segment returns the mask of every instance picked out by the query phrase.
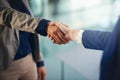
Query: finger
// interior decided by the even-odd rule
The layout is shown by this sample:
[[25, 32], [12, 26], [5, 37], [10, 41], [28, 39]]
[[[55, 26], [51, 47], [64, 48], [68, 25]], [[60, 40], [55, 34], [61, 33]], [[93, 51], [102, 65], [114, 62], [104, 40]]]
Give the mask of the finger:
[[56, 39], [54, 42], [58, 44], [65, 44], [67, 42], [62, 38], [65, 37], [60, 30], [61, 29], [58, 29], [56, 34], [53, 35], [57, 38]]
[[[62, 37], [61, 39], [60, 37], [61, 41], [62, 41], [66, 43], [70, 40], [65, 37], [69, 32], [69, 28], [65, 28], [67, 27], [60, 23], [55, 24], [58, 26], [59, 30], [60, 32], [61, 30], [62, 35], [61, 33]], [[59, 37], [61, 36], [59, 35], [58, 33]]]
[[49, 37], [54, 44], [56, 40], [57, 42], [57, 37], [55, 31], [54, 33], [50, 35], [49, 33]]
[[68, 29], [70, 28], [66, 25], [62, 23], [55, 23], [55, 25], [65, 27], [63, 28]]
[[63, 23], [62, 23], [65, 27], [69, 28], [69, 26]]
[[59, 42], [58, 40], [57, 43], [60, 44], [65, 44], [65, 42], [66, 41], [62, 40], [62, 37], [61, 39], [58, 33]]
[[55, 26], [55, 28], [56, 28], [54, 32], [53, 31], [51, 35], [48, 35], [48, 36], [52, 41], [53, 43], [60, 44], [64, 44], [68, 42], [68, 40], [69, 39], [65, 38], [65, 36], [59, 27]]
[[45, 80], [46, 79], [46, 75], [45, 74], [41, 74], [41, 80]]
[[52, 36], [48, 36], [49, 39], [53, 42], [54, 42], [54, 38]]
[[49, 39], [51, 36], [49, 33], [48, 35]]
[[61, 30], [60, 30], [62, 38], [61, 36], [61, 39], [66, 43], [70, 42], [69, 41], [69, 39], [65, 36], [67, 35], [63, 35]]
[[59, 29], [63, 32], [64, 35], [68, 33], [69, 28], [62, 24], [60, 23], [55, 24], [57, 25]]
[[64, 36], [58, 27], [57, 27], [56, 31], [53, 33], [52, 38], [54, 39], [54, 43], [58, 44], [62, 44], [66, 42], [63, 40], [62, 39], [63, 35]]
[[60, 29], [61, 29], [63, 34], [65, 34], [64, 30], [62, 29], [60, 23], [55, 23], [55, 27], [56, 26]]
[[52, 42], [56, 44], [61, 44], [60, 41], [60, 39], [59, 39], [57, 34], [56, 34], [52, 36]]
[[54, 39], [50, 41], [54, 42], [52, 43], [55, 43], [55, 40]]
[[60, 39], [61, 42], [59, 43], [64, 44], [68, 42], [68, 41], [65, 37], [61, 32], [60, 30], [57, 34], [59, 39]]
[[55, 39], [53, 38], [50, 40], [54, 43], [55, 43]]
[[52, 43], [57, 44], [56, 40], [52, 40], [51, 39]]
[[50, 37], [48, 37], [52, 40], [54, 38]]
[[51, 36], [53, 37], [50, 37], [51, 41], [56, 44], [65, 44], [69, 42], [69, 40], [65, 37], [66, 36], [62, 34], [60, 30], [55, 34]]
[[64, 36], [60, 30], [57, 32], [57, 36], [59, 39], [61, 44], [65, 44], [65, 40], [63, 38]]

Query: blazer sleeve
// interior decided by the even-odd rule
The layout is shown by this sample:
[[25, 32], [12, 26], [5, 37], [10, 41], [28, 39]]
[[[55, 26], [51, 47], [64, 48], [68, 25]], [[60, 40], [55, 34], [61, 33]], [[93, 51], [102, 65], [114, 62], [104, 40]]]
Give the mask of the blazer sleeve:
[[[0, 7], [0, 27], [4, 27], [2, 26], [7, 27], [8, 27], [12, 29], [15, 29], [28, 32], [33, 33], [38, 33], [42, 35], [46, 36], [46, 33], [45, 33], [47, 22], [50, 22], [48, 20], [35, 18], [31, 16], [24, 13], [18, 11], [11, 8], [4, 7]], [[37, 31], [38, 28], [39, 31]]]
[[39, 39], [37, 34], [31, 34], [29, 38], [31, 49], [32, 47], [32, 54], [33, 58], [36, 63], [38, 67], [43, 66], [44, 66], [44, 63], [42, 54], [40, 52], [39, 43]]
[[82, 42], [85, 48], [94, 49], [99, 50], [103, 50], [104, 48], [104, 46], [108, 40], [110, 36], [111, 32], [95, 31], [89, 30], [85, 30], [83, 33], [82, 38]]

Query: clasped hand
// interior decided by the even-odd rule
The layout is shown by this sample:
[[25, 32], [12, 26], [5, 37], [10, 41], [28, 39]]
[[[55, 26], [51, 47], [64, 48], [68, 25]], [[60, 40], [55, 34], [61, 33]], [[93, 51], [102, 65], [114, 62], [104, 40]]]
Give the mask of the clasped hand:
[[69, 29], [69, 27], [68, 26], [61, 23], [53, 22], [49, 22], [48, 25], [47, 30], [46, 30], [49, 38], [50, 38], [53, 43], [58, 44], [65, 44], [69, 42], [70, 41], [76, 41], [77, 37], [76, 39], [78, 31], [79, 30], [73, 30]]

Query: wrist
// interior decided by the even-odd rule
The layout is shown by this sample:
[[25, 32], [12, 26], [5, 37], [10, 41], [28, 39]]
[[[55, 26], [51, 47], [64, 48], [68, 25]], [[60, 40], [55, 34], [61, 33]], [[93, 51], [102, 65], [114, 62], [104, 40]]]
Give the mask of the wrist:
[[69, 35], [71, 41], [76, 41], [77, 39], [77, 35], [79, 31], [80, 30], [70, 30], [68, 35]]
[[81, 43], [82, 37], [82, 33], [83, 35], [84, 30], [79, 30], [76, 35], [76, 40], [75, 40], [78, 44]]
[[44, 36], [47, 36], [46, 28], [48, 27], [48, 22], [49, 24], [50, 20], [42, 19], [39, 23], [37, 29], [36, 27], [36, 32]]
[[37, 67], [43, 67], [44, 65], [44, 61], [40, 61], [36, 63]]
[[49, 25], [50, 27], [50, 22], [48, 22], [46, 28], [46, 32], [48, 35]]

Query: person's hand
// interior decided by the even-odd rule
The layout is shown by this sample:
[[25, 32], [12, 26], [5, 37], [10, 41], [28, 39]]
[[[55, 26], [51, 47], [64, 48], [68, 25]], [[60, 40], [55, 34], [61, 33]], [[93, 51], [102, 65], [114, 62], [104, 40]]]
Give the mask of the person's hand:
[[44, 67], [39, 67], [37, 68], [38, 76], [38, 80], [46, 80], [46, 71]]
[[78, 44], [81, 43], [82, 39], [82, 35], [84, 31], [85, 30], [68, 30], [68, 34], [67, 32], [66, 36], [70, 41], [74, 41], [78, 43]]
[[71, 41], [77, 41], [78, 34], [79, 30], [75, 30], [69, 29], [67, 34], [66, 35], [67, 38]]
[[64, 33], [66, 38], [70, 41], [76, 41], [78, 36], [79, 30], [74, 30], [69, 28], [67, 25], [58, 23], [59, 24], [55, 24], [58, 26], [59, 26], [59, 27], [63, 33]]
[[70, 41], [66, 38], [65, 33], [66, 35], [65, 31], [61, 30], [67, 27], [66, 26], [60, 23], [53, 22], [49, 22], [48, 25], [47, 30], [46, 31], [48, 36], [52, 41], [53, 43], [58, 44], [65, 44], [69, 42]]
[[[54, 25], [59, 27], [62, 32], [69, 42], [70, 41], [76, 41], [77, 39], [78, 34], [79, 30], [75, 30], [71, 29], [66, 25], [62, 23], [54, 23]], [[54, 37], [53, 40], [54, 41], [55, 41]], [[53, 39], [50, 37], [48, 37], [52, 39], [51, 40]]]

